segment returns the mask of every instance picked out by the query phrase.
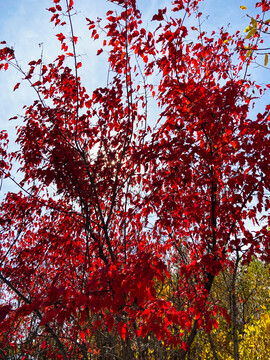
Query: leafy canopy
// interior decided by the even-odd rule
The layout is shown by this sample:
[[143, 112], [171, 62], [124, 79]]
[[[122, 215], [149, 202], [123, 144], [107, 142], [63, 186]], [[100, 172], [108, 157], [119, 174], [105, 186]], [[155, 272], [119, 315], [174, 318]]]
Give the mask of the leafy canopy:
[[[104, 359], [108, 356], [133, 359], [138, 354], [146, 359], [158, 349], [167, 360], [174, 355], [184, 359], [200, 329], [208, 333], [218, 326], [217, 315], [229, 318], [227, 311], [209, 296], [216, 276], [226, 269], [234, 269], [237, 253], [246, 264], [254, 256], [269, 262], [270, 253], [269, 230], [269, 168], [270, 158], [269, 116], [270, 104], [250, 120], [249, 115], [256, 98], [254, 94], [262, 95], [269, 85], [259, 85], [248, 75], [254, 54], [247, 54], [256, 39], [262, 41], [260, 29], [265, 23], [257, 23], [256, 31], [246, 38], [239, 33], [233, 34], [222, 28], [209, 34], [203, 31], [198, 0], [173, 0], [171, 10], [161, 9], [152, 18], [154, 31], [148, 30], [142, 22], [135, 0], [113, 0], [104, 25], [101, 19], [86, 19], [91, 38], [101, 44], [97, 54], [107, 53], [109, 72], [107, 85], [88, 93], [80, 74], [82, 62], [76, 48], [79, 39], [73, 29], [74, 1], [54, 0], [50, 9], [51, 21], [58, 30], [59, 54], [53, 63], [45, 64], [42, 58], [30, 61], [27, 70], [23, 70], [16, 58], [16, 52], [3, 41], [0, 53], [0, 69], [15, 68], [36, 93], [36, 101], [24, 108], [23, 123], [18, 121], [17, 136], [18, 152], [7, 152], [8, 139], [6, 130], [0, 133], [1, 174], [18, 184], [18, 192], [8, 192], [0, 205], [1, 219], [0, 278], [3, 297], [0, 309], [1, 356], [7, 357], [16, 353], [51, 359], [88, 359], [90, 354]], [[17, 182], [11, 169], [14, 162], [19, 163], [23, 179]], [[172, 279], [176, 279], [169, 295], [163, 289]], [[248, 220], [258, 224], [258, 230], [251, 230]], [[265, 12], [268, 1], [256, 4]], [[67, 66], [69, 58], [73, 59], [73, 67]], [[159, 110], [152, 113], [154, 103]]]

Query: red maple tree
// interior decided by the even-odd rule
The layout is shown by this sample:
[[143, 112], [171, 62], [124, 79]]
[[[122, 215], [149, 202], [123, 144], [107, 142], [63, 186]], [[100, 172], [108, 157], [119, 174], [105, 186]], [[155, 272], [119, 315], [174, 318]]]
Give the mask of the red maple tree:
[[[140, 349], [141, 342], [152, 336], [164, 346], [177, 348], [177, 358], [184, 359], [200, 327], [207, 331], [218, 326], [215, 316], [219, 312], [228, 318], [226, 311], [210, 301], [209, 296], [215, 277], [226, 268], [234, 269], [235, 253], [248, 263], [253, 255], [270, 261], [269, 217], [253, 232], [246, 220], [258, 221], [259, 216], [269, 210], [270, 164], [269, 107], [249, 120], [249, 113], [254, 101], [253, 91], [265, 91], [247, 76], [252, 56], [247, 57], [246, 43], [260, 37], [259, 31], [250, 39], [243, 39], [239, 32], [234, 35], [222, 29], [209, 35], [198, 26], [188, 28], [185, 21], [189, 16], [200, 25], [199, 3], [195, 0], [174, 0], [170, 14], [162, 8], [152, 17], [157, 26], [152, 32], [144, 28], [135, 0], [113, 0], [119, 10], [108, 12], [105, 27], [100, 21], [86, 20], [93, 40], [103, 37], [103, 47], [97, 52], [107, 51], [110, 70], [113, 74], [106, 87], [100, 87], [88, 95], [81, 78], [76, 45], [78, 39], [72, 31], [73, 1], [53, 0], [51, 21], [60, 29], [68, 27], [70, 35], [60, 32], [57, 37], [61, 45], [61, 53], [52, 64], [44, 64], [41, 59], [29, 62], [29, 70], [24, 72], [17, 61], [13, 50], [3, 42], [0, 52], [1, 68], [15, 67], [36, 92], [37, 98], [31, 106], [25, 107], [24, 122], [18, 126], [17, 142], [21, 150], [7, 153], [7, 133], [2, 131], [0, 137], [1, 172], [3, 177], [12, 177], [11, 163], [17, 161], [24, 178], [18, 183], [19, 192], [8, 192], [1, 205], [1, 223], [0, 276], [3, 298], [0, 310], [1, 355], [4, 360], [12, 353], [49, 359], [89, 359], [90, 353], [98, 359], [97, 332], [101, 329], [108, 334], [121, 335], [122, 358], [128, 359], [131, 353], [148, 358]], [[168, 297], [165, 290], [171, 278], [176, 279]], [[74, 58], [74, 68], [67, 67], [66, 58]], [[153, 102], [157, 103], [158, 111], [150, 116]], [[265, 12], [270, 2], [257, 3]], [[116, 353], [107, 356], [108, 360], [116, 358]], [[37, 72], [40, 80], [34, 80]]]

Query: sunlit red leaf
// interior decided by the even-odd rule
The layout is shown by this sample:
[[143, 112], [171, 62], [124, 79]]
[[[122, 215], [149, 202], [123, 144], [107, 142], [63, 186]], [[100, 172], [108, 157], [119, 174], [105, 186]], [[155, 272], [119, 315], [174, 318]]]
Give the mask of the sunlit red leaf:
[[117, 324], [119, 334], [123, 340], [125, 340], [127, 333], [127, 327], [126, 323], [125, 323], [121, 321]]

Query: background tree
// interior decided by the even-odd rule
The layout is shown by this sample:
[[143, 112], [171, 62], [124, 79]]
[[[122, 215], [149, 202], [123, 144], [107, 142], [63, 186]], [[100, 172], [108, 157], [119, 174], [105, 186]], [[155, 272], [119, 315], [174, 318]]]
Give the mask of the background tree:
[[[199, 332], [198, 337], [195, 341], [191, 350], [192, 358], [199, 358], [200, 355], [202, 359], [212, 358], [215, 359], [235, 359], [234, 348], [234, 331], [237, 330], [238, 350], [238, 356], [242, 359], [249, 357], [260, 358], [264, 359], [269, 350], [268, 344], [263, 335], [259, 340], [260, 335], [264, 331], [268, 334], [269, 300], [269, 266], [264, 265], [260, 260], [254, 260], [248, 265], [239, 264], [235, 284], [233, 280], [234, 274], [226, 270], [216, 278], [210, 295], [212, 301], [217, 303], [230, 314], [236, 312], [235, 318], [231, 317], [231, 322], [226, 321], [226, 318], [219, 315], [217, 318], [219, 324], [218, 328], [213, 328], [209, 334], [206, 334], [202, 331]], [[235, 293], [235, 304], [233, 304], [232, 294]], [[236, 305], [236, 311], [232, 308]], [[231, 288], [234, 283], [234, 289]]]

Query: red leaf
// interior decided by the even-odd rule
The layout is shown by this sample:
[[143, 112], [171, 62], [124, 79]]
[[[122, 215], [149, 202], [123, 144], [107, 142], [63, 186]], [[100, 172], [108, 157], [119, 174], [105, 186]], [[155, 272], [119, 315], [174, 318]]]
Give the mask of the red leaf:
[[217, 330], [219, 326], [219, 324], [216, 319], [214, 319], [212, 321], [213, 325]]
[[53, 7], [51, 7], [48, 9], [47, 10], [53, 13], [57, 12], [55, 11], [57, 10]]
[[80, 333], [80, 336], [83, 341], [84, 343], [85, 341], [85, 334], [82, 330]]
[[45, 65], [42, 66], [41, 74], [44, 75], [47, 71], [47, 66]]
[[58, 33], [60, 34], [56, 34], [56, 35], [58, 39], [61, 43], [65, 40], [65, 35], [64, 37], [63, 33]]
[[39, 81], [36, 82], [32, 84], [33, 87], [38, 86], [42, 85], [41, 84], [41, 82]]
[[118, 331], [122, 339], [125, 340], [127, 333], [127, 327], [126, 323], [125, 323], [121, 321], [120, 321], [117, 326], [118, 327]]
[[60, 310], [59, 308], [50, 310], [45, 314], [40, 322], [40, 326], [42, 326], [48, 323], [53, 319], [55, 319], [56, 315], [59, 314]]
[[13, 91], [14, 91], [19, 88], [20, 84], [21, 83], [17, 83], [14, 88]]
[[82, 65], [82, 64], [83, 63], [79, 62], [77, 64], [77, 69], [83, 66]]
[[188, 346], [186, 342], [182, 342], [181, 347], [186, 353], [188, 349]]
[[109, 332], [111, 332], [113, 328], [114, 324], [114, 320], [113, 316], [110, 316], [107, 320], [107, 327]]
[[163, 14], [164, 15], [166, 13], [167, 9], [165, 7], [163, 10], [161, 9], [158, 10], [158, 14], [154, 15], [152, 19], [152, 21], [158, 20], [156, 21], [162, 21], [164, 18]]
[[1, 306], [0, 309], [0, 322], [4, 321], [5, 318], [10, 311], [11, 310], [11, 306], [9, 305], [3, 305], [5, 306]]
[[231, 322], [230, 316], [225, 308], [220, 307], [219, 309], [221, 316], [224, 316], [230, 326]]

